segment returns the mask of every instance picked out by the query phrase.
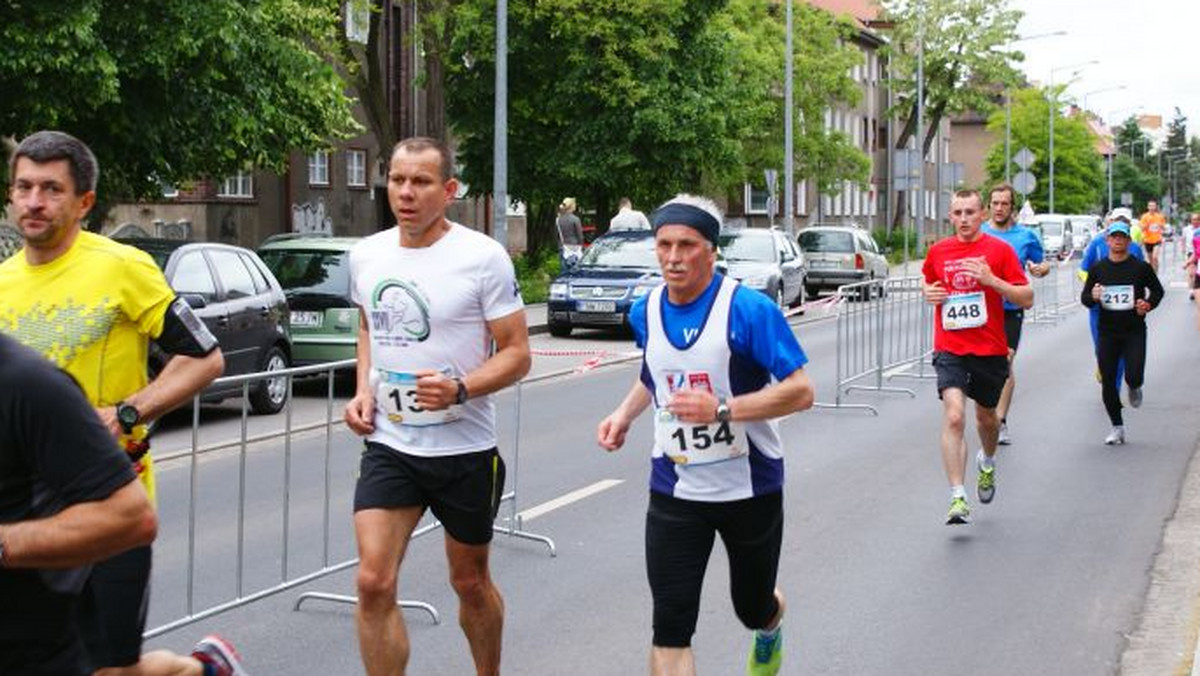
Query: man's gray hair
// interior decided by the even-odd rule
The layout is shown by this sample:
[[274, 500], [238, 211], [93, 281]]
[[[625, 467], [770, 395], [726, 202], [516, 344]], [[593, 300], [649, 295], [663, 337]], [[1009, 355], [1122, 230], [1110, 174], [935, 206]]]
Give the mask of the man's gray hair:
[[26, 157], [36, 163], [40, 164], [67, 159], [77, 195], [96, 190], [99, 171], [97, 160], [88, 146], [74, 136], [60, 131], [45, 130], [33, 133], [22, 140], [12, 154], [9, 164], [9, 177], [11, 182], [16, 173], [16, 164], [19, 158]]

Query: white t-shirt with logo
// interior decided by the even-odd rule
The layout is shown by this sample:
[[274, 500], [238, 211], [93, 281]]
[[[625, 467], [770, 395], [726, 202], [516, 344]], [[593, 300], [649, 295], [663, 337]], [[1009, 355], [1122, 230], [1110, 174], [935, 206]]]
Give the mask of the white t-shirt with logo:
[[445, 456], [485, 450], [496, 446], [494, 405], [491, 396], [473, 397], [463, 405], [437, 412], [421, 411], [412, 401], [413, 372], [428, 369], [441, 370], [450, 377], [461, 377], [481, 366], [491, 353], [491, 337], [485, 322], [502, 318], [524, 308], [511, 261], [505, 249], [490, 237], [453, 222], [449, 231], [432, 245], [424, 248], [401, 248], [399, 230], [395, 227], [363, 239], [350, 251], [351, 297], [364, 311], [368, 327], [376, 399], [375, 430], [367, 439], [415, 456]]

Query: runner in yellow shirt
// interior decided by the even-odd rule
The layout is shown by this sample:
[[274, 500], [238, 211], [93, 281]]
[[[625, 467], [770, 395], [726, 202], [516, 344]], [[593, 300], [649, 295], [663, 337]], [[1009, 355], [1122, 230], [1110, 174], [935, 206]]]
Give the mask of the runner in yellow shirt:
[[[89, 148], [76, 138], [61, 132], [41, 131], [24, 138], [13, 153], [9, 166], [11, 210], [24, 241], [24, 248], [0, 265], [0, 330], [42, 354], [75, 378], [105, 425], [129, 456], [153, 500], [154, 482], [145, 424], [190, 399], [223, 372], [223, 357], [215, 339], [184, 301], [176, 297], [152, 259], [145, 253], [84, 230], [81, 224], [96, 201], [97, 161]], [[218, 637], [206, 637], [187, 658], [163, 650], [141, 655], [151, 564], [151, 549], [147, 545], [95, 564], [81, 595], [79, 619], [91, 664], [104, 676], [143, 674], [182, 674], [204, 676], [244, 674], [231, 647]], [[151, 340], [173, 357], [154, 381], [147, 382], [147, 355]]]

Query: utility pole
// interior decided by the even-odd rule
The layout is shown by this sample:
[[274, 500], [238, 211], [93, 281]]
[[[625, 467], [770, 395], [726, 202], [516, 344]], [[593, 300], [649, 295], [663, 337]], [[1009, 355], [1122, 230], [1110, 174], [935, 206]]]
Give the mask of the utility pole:
[[507, 0], [497, 0], [496, 11], [496, 34], [494, 120], [493, 219], [493, 226], [494, 239], [508, 250], [507, 216], [508, 199], [507, 194], [507, 41]]
[[785, 82], [785, 106], [784, 191], [784, 226], [789, 240], [795, 237], [794, 227], [794, 156], [793, 139], [793, 69], [794, 65], [793, 38], [793, 0], [787, 0], [786, 13]]

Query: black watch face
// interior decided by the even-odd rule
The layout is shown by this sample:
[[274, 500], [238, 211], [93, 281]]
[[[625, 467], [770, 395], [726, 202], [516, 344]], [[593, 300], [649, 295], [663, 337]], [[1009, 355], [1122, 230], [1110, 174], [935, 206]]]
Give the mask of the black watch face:
[[139, 416], [138, 411], [133, 406], [127, 405], [122, 405], [117, 411], [118, 421], [127, 426], [132, 426], [136, 424]]

